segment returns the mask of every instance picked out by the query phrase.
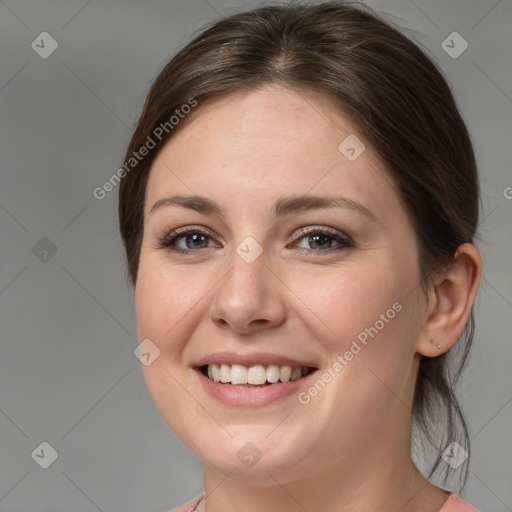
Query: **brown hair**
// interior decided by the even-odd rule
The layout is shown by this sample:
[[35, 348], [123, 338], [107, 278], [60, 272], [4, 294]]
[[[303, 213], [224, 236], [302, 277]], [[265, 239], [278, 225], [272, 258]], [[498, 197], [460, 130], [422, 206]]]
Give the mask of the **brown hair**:
[[[473, 241], [479, 216], [479, 185], [473, 149], [464, 121], [458, 111], [450, 88], [437, 67], [416, 44], [379, 16], [337, 1], [310, 5], [293, 2], [262, 7], [212, 22], [196, 37], [176, 54], [160, 73], [150, 89], [140, 118], [126, 153], [125, 162], [144, 145], [155, 129], [169, 121], [170, 115], [193, 98], [199, 105], [192, 113], [166, 132], [143, 160], [121, 180], [119, 194], [120, 229], [126, 252], [128, 274], [132, 284], [136, 284], [143, 228], [143, 217], [146, 185], [151, 165], [160, 148], [198, 112], [205, 101], [237, 90], [279, 85], [298, 90], [306, 89], [331, 98], [359, 128], [385, 165], [415, 228], [420, 257], [421, 284], [426, 294], [433, 274], [448, 268], [459, 245]], [[433, 358], [422, 357], [418, 374], [412, 410], [413, 424], [438, 451], [429, 478], [441, 465], [441, 450], [460, 435], [460, 443], [469, 453], [469, 435], [453, 389], [466, 362], [474, 332], [473, 310], [464, 332], [466, 343], [454, 345], [463, 353], [452, 376], [453, 350]], [[444, 418], [443, 435], [435, 440], [431, 433], [439, 430], [438, 418]]]

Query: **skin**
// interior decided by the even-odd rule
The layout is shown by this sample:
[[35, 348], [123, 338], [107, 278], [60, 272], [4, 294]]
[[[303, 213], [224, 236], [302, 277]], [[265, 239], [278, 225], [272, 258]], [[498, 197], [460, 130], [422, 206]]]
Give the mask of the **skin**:
[[[416, 468], [410, 456], [411, 407], [420, 354], [433, 357], [449, 349], [457, 340], [467, 322], [479, 283], [482, 265], [477, 249], [469, 243], [461, 246], [452, 271], [436, 277], [427, 300], [420, 287], [416, 235], [385, 168], [369, 145], [355, 161], [349, 161], [337, 148], [349, 134], [365, 137], [329, 100], [309, 92], [269, 87], [206, 101], [159, 153], [152, 166], [146, 192], [144, 231], [136, 290], [136, 304], [139, 340], [150, 338], [161, 350], [160, 356], [143, 370], [148, 389], [161, 414], [178, 438], [202, 460], [206, 498], [198, 508], [199, 512], [254, 510], [360, 512], [437, 512], [449, 495], [428, 482]], [[299, 403], [295, 394], [263, 407], [232, 407], [218, 402], [205, 393], [192, 366], [199, 358], [217, 351], [269, 352], [312, 361], [324, 372], [366, 327], [372, 326], [396, 301], [403, 307], [324, 389], [305, 406]], [[272, 215], [272, 206], [277, 197], [305, 195], [343, 195], [365, 206], [377, 217], [375, 222], [354, 210], [337, 208], [301, 211], [278, 219]], [[149, 211], [156, 201], [177, 194], [195, 194], [214, 200], [225, 210], [225, 218], [173, 206]], [[175, 243], [190, 254], [182, 255], [157, 245], [159, 240], [181, 226], [203, 227], [213, 234], [197, 249], [183, 237]], [[296, 239], [298, 227], [330, 227], [352, 238], [354, 246], [335, 251], [339, 244], [331, 238], [319, 248], [311, 235]], [[250, 265], [236, 253], [237, 246], [250, 235], [264, 250]], [[235, 455], [249, 441], [263, 454], [254, 467], [245, 467]]]

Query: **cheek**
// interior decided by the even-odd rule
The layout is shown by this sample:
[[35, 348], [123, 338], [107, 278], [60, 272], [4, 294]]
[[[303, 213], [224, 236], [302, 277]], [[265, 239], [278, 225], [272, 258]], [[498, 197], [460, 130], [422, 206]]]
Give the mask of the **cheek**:
[[157, 344], [162, 351], [171, 352], [179, 349], [180, 340], [185, 339], [183, 330], [187, 325], [186, 318], [195, 308], [208, 291], [208, 283], [200, 279], [189, 269], [184, 270], [177, 267], [172, 268], [163, 261], [160, 255], [146, 254], [142, 251], [140, 262], [135, 298], [139, 339], [149, 338]]
[[411, 293], [418, 271], [414, 264], [414, 258], [400, 260], [397, 255], [382, 253], [369, 264], [331, 268], [329, 272], [312, 274], [303, 273], [302, 278], [287, 276], [294, 283], [293, 290], [308, 304], [302, 319], [328, 354], [330, 365], [318, 376], [329, 381], [325, 386], [321, 383], [314, 389], [308, 389], [303, 403], [311, 400], [328, 416], [345, 423], [349, 417], [356, 423], [365, 421], [365, 417], [372, 415], [376, 420], [395, 399], [389, 389], [400, 390], [408, 377], [414, 352], [416, 309], [414, 300], [417, 294]]
[[187, 386], [187, 375], [182, 366], [182, 356], [184, 348], [193, 331], [193, 324], [191, 320], [196, 313], [198, 303], [208, 289], [207, 284], [202, 288], [198, 285], [204, 281], [190, 275], [188, 271], [179, 270], [166, 265], [159, 256], [148, 252], [141, 254], [135, 297], [139, 340], [149, 339], [160, 348], [160, 356], [151, 364], [142, 368], [147, 388], [157, 408], [170, 427], [183, 438], [187, 436], [186, 428], [188, 423], [183, 421], [184, 416], [195, 410], [196, 405], [190, 394], [182, 392]]
[[[378, 262], [351, 269], [342, 269], [316, 281], [316, 286], [324, 291], [314, 296], [315, 304], [310, 307], [317, 312], [328, 329], [321, 330], [327, 334], [321, 339], [330, 352], [331, 360], [340, 363], [333, 371], [335, 384], [330, 388], [332, 394], [326, 402], [329, 410], [347, 411], [348, 403], [352, 403], [354, 417], [365, 416], [373, 408], [376, 414], [390, 397], [388, 389], [399, 389], [408, 377], [414, 350], [414, 344], [417, 333], [417, 311], [415, 285], [420, 274], [413, 258], [402, 258], [390, 252], [377, 258]], [[303, 290], [312, 289], [313, 282], [302, 283]]]
[[368, 331], [381, 337], [381, 333], [389, 333], [403, 325], [399, 318], [404, 308], [412, 276], [400, 270], [399, 266], [390, 259], [386, 262], [383, 257], [378, 264], [339, 267], [314, 273], [303, 272], [300, 276], [289, 275], [287, 279], [295, 293], [303, 302], [309, 318], [308, 323], [310, 327], [332, 352], [348, 350], [351, 341], [357, 339], [363, 340], [371, 337]]

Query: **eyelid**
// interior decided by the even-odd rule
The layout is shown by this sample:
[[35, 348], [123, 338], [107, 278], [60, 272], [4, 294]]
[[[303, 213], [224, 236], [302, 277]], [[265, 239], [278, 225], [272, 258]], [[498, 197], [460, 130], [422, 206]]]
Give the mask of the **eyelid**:
[[336, 239], [339, 239], [349, 244], [353, 245], [354, 243], [350, 236], [336, 229], [332, 228], [328, 226], [313, 226], [307, 225], [309, 226], [303, 226], [297, 229], [298, 233], [294, 238], [293, 242], [298, 241], [307, 236], [312, 234], [319, 233], [325, 234], [330, 236]]
[[[339, 247], [329, 248], [325, 250], [316, 251], [312, 249], [298, 248], [298, 250], [306, 254], [318, 255], [335, 253], [347, 248], [354, 247], [355, 245], [351, 237], [336, 229], [328, 226], [312, 225], [297, 227], [296, 234], [290, 244], [294, 244], [314, 234], [324, 234], [331, 238], [338, 243]], [[197, 225], [187, 225], [176, 228], [163, 237], [159, 237], [155, 248], [162, 248], [184, 255], [194, 255], [212, 247], [193, 249], [181, 249], [173, 245], [176, 241], [190, 234], [199, 234], [217, 242], [216, 236], [207, 228]]]
[[[162, 237], [157, 237], [157, 241], [156, 248], [163, 248], [172, 249], [170, 243], [187, 235], [193, 233], [197, 233], [207, 237], [217, 242], [217, 238], [211, 230], [202, 226], [196, 225], [186, 225], [174, 229], [167, 233]], [[193, 250], [189, 250], [187, 251], [181, 251], [184, 252], [193, 252]], [[180, 248], [175, 250], [180, 251]]]

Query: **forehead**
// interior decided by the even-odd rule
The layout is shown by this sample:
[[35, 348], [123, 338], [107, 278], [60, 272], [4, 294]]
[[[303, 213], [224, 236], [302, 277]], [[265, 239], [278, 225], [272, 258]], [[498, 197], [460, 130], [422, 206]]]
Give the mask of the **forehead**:
[[210, 197], [217, 202], [226, 204], [226, 210], [239, 214], [247, 208], [267, 204], [272, 206], [275, 198], [282, 195], [325, 194], [341, 194], [361, 202], [370, 201], [377, 214], [398, 206], [398, 199], [390, 178], [377, 156], [353, 123], [337, 109], [331, 99], [312, 93], [275, 87], [235, 93], [199, 104], [185, 127], [169, 140], [153, 162], [146, 191], [146, 214], [155, 201], [167, 195], [182, 194], [193, 194]]

